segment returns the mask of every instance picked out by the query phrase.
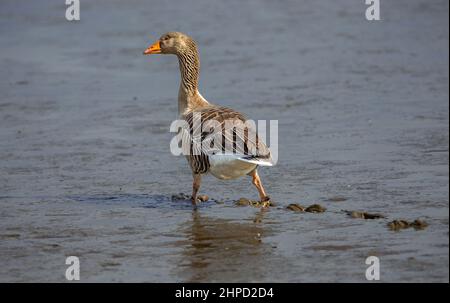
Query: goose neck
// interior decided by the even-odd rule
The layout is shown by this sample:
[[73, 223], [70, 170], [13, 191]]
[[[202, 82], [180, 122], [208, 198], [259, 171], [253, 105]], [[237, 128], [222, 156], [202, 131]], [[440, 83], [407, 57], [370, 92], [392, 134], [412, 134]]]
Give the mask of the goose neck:
[[181, 77], [180, 87], [179, 91], [178, 100], [179, 113], [181, 114], [190, 109], [194, 109], [196, 107], [204, 105], [209, 103], [198, 93], [198, 86], [200, 63], [198, 53], [195, 47], [194, 47], [183, 53], [178, 54], [179, 65]]

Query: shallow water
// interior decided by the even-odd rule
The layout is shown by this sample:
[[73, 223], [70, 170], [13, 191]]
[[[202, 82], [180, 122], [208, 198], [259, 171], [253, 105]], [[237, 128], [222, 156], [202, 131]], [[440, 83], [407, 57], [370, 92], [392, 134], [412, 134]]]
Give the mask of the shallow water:
[[[381, 282], [449, 281], [449, 172], [448, 1], [383, 1], [381, 22], [367, 22], [364, 17], [365, 5], [352, 1], [284, 1], [226, 1], [226, 5], [210, 1], [130, 1], [82, 1], [80, 23], [71, 23], [64, 20], [64, 1], [0, 1], [0, 67], [2, 71], [0, 89], [0, 282], [65, 281], [65, 256], [75, 255], [81, 259], [81, 281], [210, 282], [214, 281], [365, 282], [366, 258], [373, 254], [381, 259]], [[241, 197], [257, 199], [257, 193], [248, 180], [223, 181], [205, 176], [200, 192], [224, 203], [204, 202], [194, 211], [188, 201], [171, 201], [172, 194], [191, 191], [191, 175], [184, 158], [171, 156], [169, 125], [175, 117], [179, 76], [176, 58], [169, 56], [142, 56], [142, 51], [164, 32], [176, 29], [190, 34], [198, 41], [202, 63], [201, 92], [208, 100], [243, 111], [255, 119], [279, 120], [279, 162], [275, 167], [260, 169], [262, 180], [277, 206], [268, 210], [235, 206], [233, 201]], [[400, 218], [412, 220], [420, 217], [430, 224], [425, 230], [389, 231], [387, 221]], [[328, 211], [321, 214], [297, 213], [284, 209], [289, 203], [324, 205]], [[358, 210], [387, 215], [386, 219], [372, 220], [352, 219], [341, 210]]]

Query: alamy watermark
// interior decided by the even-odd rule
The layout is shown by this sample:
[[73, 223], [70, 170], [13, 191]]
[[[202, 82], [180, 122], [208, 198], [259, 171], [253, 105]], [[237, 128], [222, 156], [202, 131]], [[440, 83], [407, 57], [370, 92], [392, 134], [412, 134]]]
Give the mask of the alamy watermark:
[[370, 266], [366, 269], [365, 275], [366, 279], [369, 281], [377, 280], [376, 281], [380, 280], [380, 261], [378, 257], [374, 256], [370, 256], [365, 260], [365, 264]]
[[365, 0], [365, 4], [368, 5], [365, 12], [365, 16], [368, 21], [379, 21], [380, 19], [380, 0]]
[[79, 281], [80, 279], [80, 262], [78, 257], [74, 256], [70, 256], [66, 258], [65, 264], [70, 266], [66, 269], [65, 276], [67, 280], [71, 281], [76, 280], [74, 281]]
[[[257, 123], [253, 120], [249, 119], [244, 121], [238, 118], [223, 120], [219, 120], [208, 118], [204, 119], [201, 112], [194, 112], [185, 119], [175, 120], [170, 126], [170, 132], [176, 133], [170, 143], [170, 150], [173, 155], [177, 156], [182, 155], [186, 156], [213, 155], [223, 155], [241, 157], [251, 160], [252, 158], [265, 159], [275, 165], [278, 160], [278, 120], [258, 120]], [[271, 145], [266, 145], [268, 141]]]
[[65, 0], [65, 4], [69, 7], [66, 8], [65, 17], [67, 21], [79, 21], [80, 19], [80, 1], [78, 0]]
[[[66, 7], [65, 17], [67, 21], [80, 21], [80, 0], [65, 0]], [[381, 20], [380, 15], [380, 0], [365, 0], [365, 4], [368, 6], [365, 12], [365, 18], [369, 21], [377, 21]]]

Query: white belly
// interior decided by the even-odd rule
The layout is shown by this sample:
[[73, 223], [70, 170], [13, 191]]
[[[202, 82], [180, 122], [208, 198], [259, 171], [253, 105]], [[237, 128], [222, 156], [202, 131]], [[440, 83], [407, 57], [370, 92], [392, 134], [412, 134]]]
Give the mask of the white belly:
[[257, 164], [242, 161], [236, 158], [236, 156], [230, 155], [211, 155], [209, 158], [210, 165], [209, 172], [216, 177], [220, 179], [235, 179], [244, 176], [256, 168]]

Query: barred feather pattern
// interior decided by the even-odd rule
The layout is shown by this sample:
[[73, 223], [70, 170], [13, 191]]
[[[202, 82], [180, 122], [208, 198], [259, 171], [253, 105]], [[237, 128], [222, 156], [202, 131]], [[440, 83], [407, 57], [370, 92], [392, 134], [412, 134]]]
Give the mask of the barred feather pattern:
[[186, 50], [177, 54], [179, 62], [180, 69], [182, 82], [181, 83], [187, 92], [193, 94], [197, 92], [198, 82], [199, 77], [200, 63], [197, 49], [196, 45], [194, 41], [189, 38], [186, 42], [187, 46], [188, 46]]
[[[268, 148], [259, 138], [255, 128], [245, 123], [247, 119], [244, 115], [234, 110], [229, 108], [212, 105], [186, 113], [183, 117], [190, 129], [182, 129], [182, 138], [184, 151], [192, 170], [195, 174], [208, 172], [210, 167], [209, 156], [222, 153], [228, 155], [232, 154], [242, 159], [262, 159], [268, 162], [272, 162], [270, 151]], [[229, 127], [232, 124], [237, 127]]]

